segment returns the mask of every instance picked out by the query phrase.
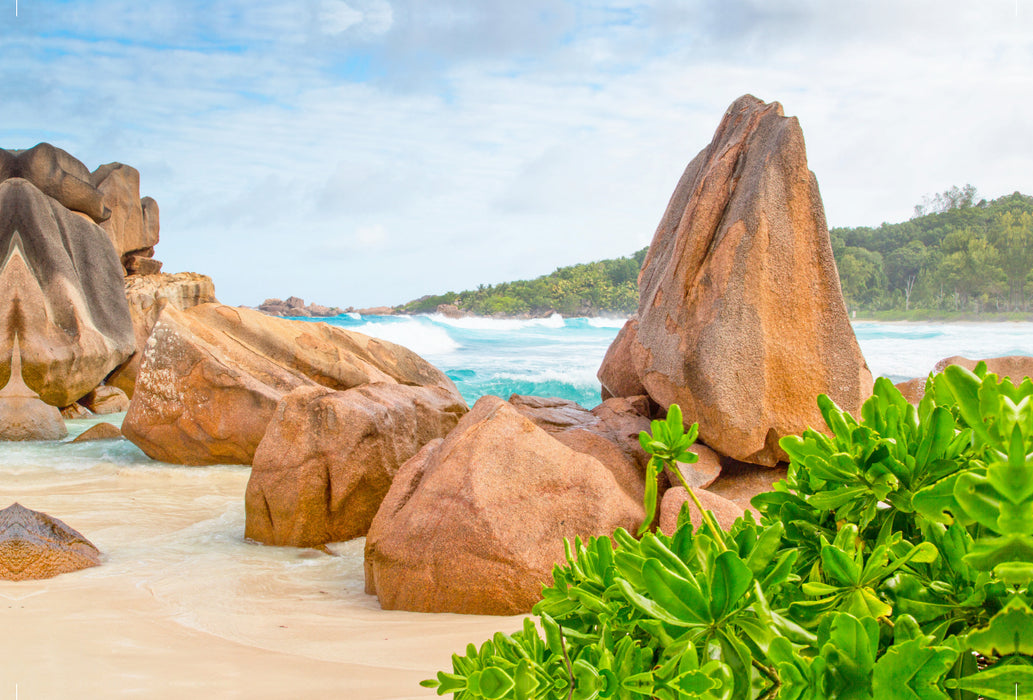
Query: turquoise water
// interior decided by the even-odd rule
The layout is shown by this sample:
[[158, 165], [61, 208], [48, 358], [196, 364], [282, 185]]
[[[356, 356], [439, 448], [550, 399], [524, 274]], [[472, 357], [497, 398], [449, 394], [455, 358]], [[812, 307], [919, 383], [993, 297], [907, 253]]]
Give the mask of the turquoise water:
[[[526, 320], [472, 318], [452, 319], [437, 315], [402, 317], [347, 315], [321, 320], [406, 346], [449, 374], [469, 404], [486, 393], [508, 398], [511, 393], [562, 397], [592, 408], [599, 403], [600, 386], [595, 375], [606, 351], [622, 325], [624, 319], [551, 318]], [[973, 323], [961, 324], [857, 322], [854, 330], [873, 375], [885, 375], [896, 381], [927, 374], [938, 360], [953, 355], [981, 358], [1009, 355], [1033, 355], [1033, 323]]]

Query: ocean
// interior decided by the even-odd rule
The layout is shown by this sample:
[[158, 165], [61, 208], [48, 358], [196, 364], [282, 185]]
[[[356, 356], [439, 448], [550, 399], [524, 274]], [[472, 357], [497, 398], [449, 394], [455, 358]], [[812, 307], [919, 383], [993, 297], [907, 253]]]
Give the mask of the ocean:
[[[600, 385], [595, 375], [608, 347], [624, 323], [624, 319], [552, 317], [526, 320], [471, 318], [451, 319], [438, 314], [414, 316], [362, 316], [351, 314], [326, 319], [329, 323], [407, 346], [447, 373], [470, 405], [481, 395], [492, 394], [507, 398], [514, 393], [571, 399], [590, 409], [600, 402]], [[977, 359], [1008, 355], [1033, 355], [1033, 323], [897, 323], [857, 322], [853, 326], [863, 353], [874, 376], [886, 376], [895, 382], [926, 375], [940, 359], [954, 355]]]
[[[436, 697], [417, 683], [450, 666], [450, 655], [499, 631], [514, 632], [521, 619], [382, 611], [374, 597], [364, 594], [363, 538], [329, 546], [330, 555], [312, 550], [255, 545], [244, 540], [244, 493], [250, 470], [245, 466], [187, 467], [151, 461], [127, 440], [80, 443], [0, 443], [0, 509], [14, 501], [58, 517], [93, 541], [103, 552], [102, 566], [42, 581], [0, 582], [5, 634], [0, 637], [0, 693], [28, 698], [59, 697], [295, 697], [301, 687], [306, 695], [401, 700]], [[330, 319], [330, 323], [405, 344], [450, 374], [469, 403], [487, 392], [507, 397], [512, 393], [565, 397], [591, 407], [600, 401], [595, 372], [623, 320], [550, 318], [533, 320], [447, 319], [439, 316], [362, 317], [352, 315]], [[975, 358], [1007, 354], [1033, 355], [1033, 323], [938, 324], [857, 323], [856, 332], [872, 371], [897, 380], [926, 374], [937, 360], [956, 353]], [[70, 439], [98, 421], [121, 422], [122, 414], [68, 422]]]

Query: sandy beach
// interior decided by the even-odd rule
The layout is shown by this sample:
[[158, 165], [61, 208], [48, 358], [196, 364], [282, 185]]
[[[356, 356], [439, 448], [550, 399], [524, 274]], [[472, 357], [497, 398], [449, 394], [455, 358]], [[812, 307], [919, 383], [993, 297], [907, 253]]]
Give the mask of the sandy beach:
[[0, 639], [0, 699], [75, 698], [265, 698], [326, 697], [391, 699], [435, 697], [417, 684], [450, 666], [450, 655], [501, 631], [518, 630], [521, 618], [417, 614], [381, 610], [376, 599], [363, 593], [362, 539], [332, 546], [334, 557], [313, 550], [267, 547], [245, 542], [243, 496], [249, 473], [248, 467], [181, 467], [133, 459], [131, 444], [120, 442], [55, 445], [34, 464], [25, 462], [31, 448], [0, 445], [0, 500], [51, 513], [87, 536], [105, 554], [101, 566], [44, 581], [0, 582], [0, 602], [4, 631]]

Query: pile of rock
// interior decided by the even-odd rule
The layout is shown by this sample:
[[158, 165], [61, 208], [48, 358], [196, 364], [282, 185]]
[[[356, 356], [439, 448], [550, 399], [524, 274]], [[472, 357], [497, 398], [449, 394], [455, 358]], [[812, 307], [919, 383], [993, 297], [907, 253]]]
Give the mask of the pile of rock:
[[[385, 608], [500, 614], [527, 612], [563, 554], [562, 538], [610, 534], [617, 526], [635, 530], [642, 520], [646, 456], [636, 436], [672, 403], [680, 403], [689, 422], [700, 422], [699, 463], [678, 467], [700, 499], [727, 526], [748, 507], [749, 498], [785, 474], [778, 438], [821, 423], [814, 396], [824, 392], [852, 411], [870, 394], [871, 378], [846, 317], [817, 186], [808, 168], [798, 123], [782, 115], [781, 107], [744, 96], [730, 107], [710, 146], [691, 162], [657, 231], [640, 279], [642, 299], [637, 318], [623, 329], [599, 371], [605, 402], [591, 411], [561, 399], [482, 397], [469, 412], [449, 378], [404, 348], [321, 324], [276, 319], [254, 311], [204, 303], [183, 312], [167, 305], [153, 326], [122, 432], [155, 459], [191, 464], [236, 462], [254, 465], [246, 496], [246, 536], [278, 545], [315, 546], [366, 535], [366, 589], [376, 593]], [[688, 495], [671, 474], [663, 479], [660, 527], [670, 529]], [[312, 314], [299, 298], [264, 303], [262, 310], [287, 315]]]
[[27, 150], [0, 150], [0, 381], [8, 382], [13, 355], [12, 338], [19, 338], [20, 381], [46, 404], [60, 408], [65, 418], [127, 410], [141, 353], [161, 308], [168, 303], [180, 308], [216, 300], [210, 279], [196, 274], [163, 275], [153, 253], [159, 238], [158, 206], [153, 199], [139, 195], [139, 172], [121, 163], [104, 164], [91, 173], [81, 162], [59, 148], [43, 143]]
[[120, 163], [103, 164], [91, 173], [82, 163], [66, 152], [47, 143], [41, 143], [28, 150], [0, 150], [0, 181], [14, 178], [23, 179], [67, 210], [79, 214], [100, 226], [109, 238], [127, 274], [152, 274], [161, 271], [161, 262], [153, 259], [154, 249], [159, 240], [159, 216], [157, 204], [151, 197], [140, 198], [140, 176], [136, 169]]
[[341, 315], [346, 312], [337, 307], [327, 307], [313, 303], [306, 305], [303, 299], [292, 295], [285, 300], [273, 298], [266, 299], [263, 303], [258, 306], [258, 310], [269, 315], [281, 317], [329, 317]]

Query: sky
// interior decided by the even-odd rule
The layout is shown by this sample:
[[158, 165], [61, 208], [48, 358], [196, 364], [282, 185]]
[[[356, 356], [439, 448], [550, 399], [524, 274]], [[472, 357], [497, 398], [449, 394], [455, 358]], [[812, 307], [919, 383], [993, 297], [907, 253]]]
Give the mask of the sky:
[[1018, 191], [1033, 195], [1033, 0], [338, 0], [0, 0], [0, 148], [28, 148], [43, 140], [64, 149], [91, 168], [117, 160], [141, 172], [141, 192], [159, 201], [162, 235], [156, 254], [168, 272], [191, 271], [212, 275], [221, 302], [245, 305], [295, 295], [323, 305], [366, 307], [545, 274], [560, 266], [630, 254], [648, 244], [686, 163], [708, 144], [727, 106], [743, 93], [782, 103], [787, 115], [799, 117], [831, 227], [905, 221], [923, 197], [969, 182], [987, 199]]

